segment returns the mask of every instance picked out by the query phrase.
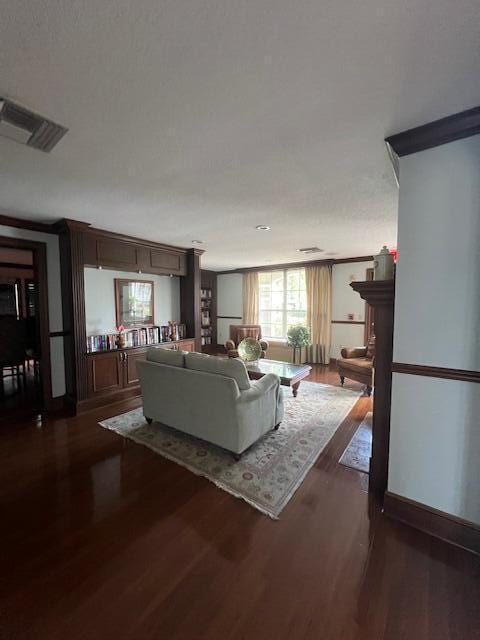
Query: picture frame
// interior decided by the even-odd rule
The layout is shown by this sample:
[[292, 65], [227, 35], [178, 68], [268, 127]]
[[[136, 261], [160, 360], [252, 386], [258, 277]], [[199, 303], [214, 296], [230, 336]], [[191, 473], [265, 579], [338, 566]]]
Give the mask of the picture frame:
[[121, 279], [115, 278], [115, 299], [116, 321], [117, 327], [122, 326], [125, 328], [154, 325], [154, 282], [149, 280]]

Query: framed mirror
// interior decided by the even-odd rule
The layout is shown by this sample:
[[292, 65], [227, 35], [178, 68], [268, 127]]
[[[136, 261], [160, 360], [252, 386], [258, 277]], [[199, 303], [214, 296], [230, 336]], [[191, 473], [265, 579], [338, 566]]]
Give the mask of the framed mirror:
[[154, 325], [154, 282], [143, 280], [115, 279], [115, 293], [116, 319], [117, 327], [123, 325], [125, 328], [137, 326]]

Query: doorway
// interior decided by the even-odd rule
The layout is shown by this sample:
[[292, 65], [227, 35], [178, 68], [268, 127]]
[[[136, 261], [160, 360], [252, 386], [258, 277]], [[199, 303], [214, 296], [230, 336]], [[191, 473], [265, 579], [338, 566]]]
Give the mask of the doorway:
[[12, 238], [0, 237], [0, 419], [38, 415], [48, 408], [51, 396], [50, 358], [46, 253], [46, 246], [42, 243]]

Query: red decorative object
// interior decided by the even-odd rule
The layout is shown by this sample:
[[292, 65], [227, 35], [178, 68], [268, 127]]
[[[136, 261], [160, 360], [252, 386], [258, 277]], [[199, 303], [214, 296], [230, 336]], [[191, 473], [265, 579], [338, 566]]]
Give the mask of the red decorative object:
[[389, 252], [393, 257], [395, 265], [397, 263], [398, 257], [398, 253], [397, 248], [391, 248]]

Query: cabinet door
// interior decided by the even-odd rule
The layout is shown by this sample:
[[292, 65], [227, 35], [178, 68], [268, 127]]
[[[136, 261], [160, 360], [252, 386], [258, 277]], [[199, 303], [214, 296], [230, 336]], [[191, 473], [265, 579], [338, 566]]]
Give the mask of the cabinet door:
[[103, 353], [90, 354], [88, 357], [88, 379], [89, 395], [92, 396], [104, 394], [118, 390], [123, 387], [123, 381], [122, 352], [107, 352]]
[[105, 240], [101, 239], [96, 241], [97, 257], [97, 264], [101, 266], [106, 266], [117, 267], [121, 269], [133, 268], [137, 269], [139, 264], [137, 252], [137, 248], [132, 244], [126, 242]]
[[140, 350], [134, 350], [126, 352], [125, 351], [124, 371], [124, 387], [137, 386], [139, 383], [139, 378], [136, 365], [139, 360], [145, 360], [147, 350], [142, 349]]
[[154, 273], [181, 275], [186, 275], [186, 256], [182, 253], [165, 249], [150, 249], [150, 270]]
[[195, 342], [192, 338], [192, 340], [184, 340], [180, 341], [179, 346], [178, 348], [183, 351], [192, 352], [196, 351], [195, 350]]

